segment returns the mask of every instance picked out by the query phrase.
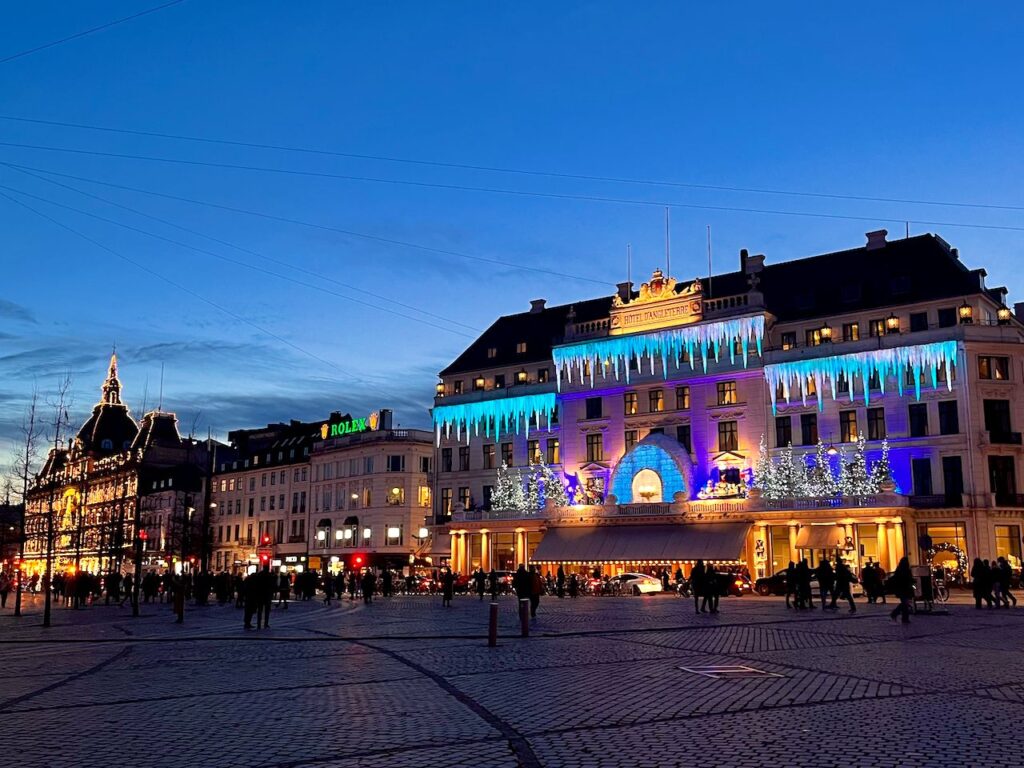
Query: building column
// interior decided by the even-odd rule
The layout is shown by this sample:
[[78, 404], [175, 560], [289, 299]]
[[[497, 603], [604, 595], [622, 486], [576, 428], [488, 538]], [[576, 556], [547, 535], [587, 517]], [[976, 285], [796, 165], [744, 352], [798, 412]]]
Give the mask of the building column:
[[491, 536], [489, 531], [481, 531], [481, 563], [480, 567], [485, 571], [489, 571], [491, 567], [491, 551], [490, 553]]
[[877, 523], [877, 538], [878, 560], [882, 568], [888, 572], [892, 570], [889, 552], [889, 542], [886, 522]]
[[799, 559], [796, 545], [798, 530], [798, 525], [795, 523], [789, 523], [789, 533], [790, 555], [794, 563], [799, 561]]
[[451, 553], [449, 565], [453, 571], [458, 569], [460, 537], [460, 534], [453, 532], [451, 534]]
[[518, 529], [515, 533], [515, 551], [516, 567], [520, 564], [526, 564], [526, 532]]
[[893, 539], [894, 543], [893, 554], [894, 560], [897, 564], [900, 559], [906, 555], [904, 525], [902, 521], [896, 521], [893, 525]]

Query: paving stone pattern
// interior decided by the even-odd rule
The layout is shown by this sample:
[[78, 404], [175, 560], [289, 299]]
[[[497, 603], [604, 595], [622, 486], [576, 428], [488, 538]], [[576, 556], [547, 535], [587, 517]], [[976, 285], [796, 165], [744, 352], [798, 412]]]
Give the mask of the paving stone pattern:
[[[665, 596], [545, 600], [528, 639], [520, 638], [516, 601], [500, 600], [500, 646], [486, 647], [487, 602], [461, 597], [449, 610], [428, 596], [324, 605], [317, 600], [274, 611], [271, 630], [245, 630], [234, 606], [189, 607], [184, 625], [175, 625], [167, 605], [143, 606], [143, 616], [133, 619], [128, 608], [102, 605], [79, 611], [55, 608], [53, 628], [41, 629], [37, 598], [28, 598], [22, 619], [0, 612], [0, 737], [4, 757], [20, 767], [277, 768], [596, 766], [879, 766], [1018, 765], [1022, 747], [1017, 728], [1024, 701], [1024, 610], [981, 610], [960, 602], [944, 616], [916, 616], [908, 627], [889, 622], [886, 607], [860, 604], [858, 612], [788, 611], [779, 598], [726, 599], [720, 615], [695, 615], [691, 602]], [[744, 666], [768, 673], [714, 678], [685, 668]]]

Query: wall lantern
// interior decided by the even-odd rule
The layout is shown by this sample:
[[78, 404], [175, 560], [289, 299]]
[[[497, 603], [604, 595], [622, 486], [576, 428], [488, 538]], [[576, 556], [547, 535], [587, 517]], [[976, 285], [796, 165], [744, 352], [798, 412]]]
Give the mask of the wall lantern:
[[519, 370], [516, 375], [516, 384], [526, 384], [528, 380], [528, 375], [526, 370]]
[[483, 390], [485, 386], [485, 379], [481, 376], [476, 378], [475, 378], [473, 383], [474, 389], [479, 390]]
[[997, 311], [997, 319], [999, 325], [1009, 325], [1012, 317], [1010, 309], [1002, 305]]
[[960, 323], [965, 325], [973, 323], [973, 307], [965, 300], [958, 310], [959, 318]]
[[436, 393], [438, 397], [443, 397], [445, 389], [443, 382], [438, 382], [436, 386]]
[[890, 334], [900, 333], [900, 319], [892, 312], [886, 319], [885, 323], [886, 327], [886, 332]]
[[820, 343], [831, 343], [833, 334], [833, 328], [826, 322], [821, 328], [819, 332]]

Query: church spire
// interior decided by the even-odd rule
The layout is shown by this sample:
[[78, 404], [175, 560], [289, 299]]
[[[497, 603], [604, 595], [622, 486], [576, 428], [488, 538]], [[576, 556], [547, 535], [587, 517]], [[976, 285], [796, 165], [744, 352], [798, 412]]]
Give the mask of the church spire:
[[112, 352], [109, 365], [108, 376], [102, 387], [102, 403], [114, 405], [121, 404], [120, 394], [121, 386], [118, 376], [116, 348]]

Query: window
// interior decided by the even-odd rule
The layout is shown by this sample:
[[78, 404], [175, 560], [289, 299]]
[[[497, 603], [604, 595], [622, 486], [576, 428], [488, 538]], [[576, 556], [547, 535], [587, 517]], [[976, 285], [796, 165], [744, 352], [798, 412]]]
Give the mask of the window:
[[306, 510], [306, 491], [300, 491], [299, 512], [300, 514], [304, 514]]
[[524, 340], [516, 343], [516, 354], [525, 354], [527, 351], [527, 344]]
[[816, 328], [814, 329], [809, 329], [805, 331], [805, 340], [806, 346], [817, 346], [821, 344], [821, 337], [820, 328]]
[[281, 511], [285, 509], [285, 497], [283, 493], [278, 496], [278, 507]]
[[539, 444], [539, 440], [535, 439], [527, 440], [527, 451], [528, 463], [535, 464], [541, 463], [542, 459]]
[[493, 494], [493, 485], [482, 485], [483, 503], [485, 508], [489, 509], [491, 506], [491, 501]]
[[266, 505], [266, 497], [264, 496], [260, 498], [260, 510], [261, 512], [266, 511], [267, 506]]
[[986, 431], [1000, 435], [1005, 435], [1011, 431], [1009, 400], [1004, 400], [984, 399], [983, 403], [984, 425]]
[[453, 394], [462, 394], [463, 390], [463, 380], [454, 380], [453, 383]]
[[953, 327], [957, 325], [957, 313], [956, 308], [951, 307], [949, 308], [940, 308], [938, 311], [938, 324], [940, 328], [947, 327]]
[[483, 469], [495, 469], [495, 448], [494, 444], [486, 444], [482, 446], [483, 464]]
[[431, 470], [431, 457], [427, 456], [420, 456], [420, 464], [419, 471], [422, 473], [429, 473]]
[[624, 394], [624, 411], [625, 415], [635, 415], [638, 411], [638, 396], [636, 392], [628, 392]]
[[943, 435], [959, 433], [957, 400], [948, 400], [938, 402], [939, 430], [939, 434]]
[[995, 525], [996, 556], [1005, 558], [1013, 569], [1018, 569], [1021, 565], [1021, 541], [1020, 526], [1014, 525]]
[[268, 474], [264, 473], [261, 476], [261, 487], [266, 487], [267, 485], [267, 475]]
[[947, 502], [958, 505], [962, 503], [963, 485], [963, 481], [962, 460], [960, 456], [943, 456], [942, 463], [944, 490]]
[[452, 511], [452, 488], [442, 488], [440, 494], [440, 514], [446, 516], [450, 516]]
[[915, 458], [911, 459], [912, 471], [913, 495], [931, 495], [933, 491], [931, 471], [931, 461], [927, 458]]
[[540, 368], [537, 372], [537, 379], [538, 383], [544, 383], [548, 381], [549, 374], [547, 368]]
[[983, 356], [979, 356], [978, 361], [979, 378], [991, 380], [1008, 380], [1009, 376], [1009, 357]]
[[349, 459], [349, 476], [355, 476], [359, 474], [359, 460], [355, 458]]
[[665, 432], [664, 427], [654, 427], [649, 430], [649, 435], [660, 434], [664, 434]]
[[602, 398], [598, 397], [594, 397], [585, 399], [585, 419], [597, 419], [602, 417]]
[[387, 546], [401, 546], [403, 541], [403, 526], [400, 524], [389, 524], [385, 526], [385, 541]]
[[546, 440], [546, 463], [550, 465], [559, 464], [560, 462], [560, 451], [559, 440], [556, 438], [551, 438]]
[[860, 337], [859, 325], [856, 321], [852, 323], [844, 323], [842, 326], [842, 338], [844, 342], [853, 341], [858, 341]]
[[737, 421], [722, 421], [718, 423], [718, 445], [719, 451], [736, 451], [738, 447]]
[[459, 471], [468, 471], [470, 468], [470, 446], [461, 446], [459, 449]]
[[505, 374], [496, 374], [494, 378], [494, 388], [505, 388]]
[[868, 440], [882, 440], [886, 438], [886, 429], [884, 413], [884, 408], [880, 407], [867, 409], [867, 414]]
[[[272, 486], [276, 485], [277, 472], [272, 472], [274, 473], [270, 473], [270, 485]], [[325, 471], [329, 469], [330, 465], [325, 466]]]
[[856, 410], [839, 411], [840, 423], [840, 440], [843, 442], [853, 442], [857, 439], [858, 433], [857, 427]]
[[990, 492], [996, 495], [996, 504], [1004, 504], [1008, 501], [1015, 500], [1017, 490], [1015, 476], [1015, 457], [990, 455], [988, 461], [990, 480]]
[[717, 382], [717, 389], [718, 405], [737, 404], [737, 390], [735, 381]]
[[685, 410], [690, 408], [690, 390], [689, 386], [681, 386], [676, 388], [676, 409]]
[[496, 358], [497, 354], [497, 347], [488, 347], [487, 350], [487, 358], [492, 359]]
[[471, 498], [469, 486], [463, 486], [458, 488], [458, 502], [462, 505], [464, 509], [471, 509], [470, 498]]
[[405, 470], [405, 455], [388, 455], [387, 460], [387, 472], [401, 472]]
[[837, 394], [845, 394], [849, 393], [849, 381], [845, 374], [841, 373], [837, 376], [836, 383], [836, 388]]
[[868, 388], [872, 390], [881, 390], [881, 380], [877, 370], [873, 370], [869, 377], [868, 384]]
[[441, 452], [441, 472], [451, 472], [453, 467], [452, 454], [452, 448], [443, 448]]
[[781, 335], [781, 345], [783, 350], [789, 350], [796, 347], [796, 332], [783, 332]]
[[363, 463], [364, 474], [372, 474], [374, 471], [374, 456], [366, 456]]
[[292, 505], [291, 510], [293, 514], [298, 513], [298, 500], [299, 496], [298, 492], [293, 492], [292, 497]]
[[249, 491], [254, 491], [255, 489], [255, 480], [256, 480], [255, 476], [251, 476], [249, 479]]
[[886, 332], [885, 329], [885, 323], [884, 319], [873, 319], [869, 321], [869, 331], [871, 337], [877, 337], [884, 336]]
[[624, 436], [625, 450], [628, 451], [634, 447], [638, 441], [638, 430], [625, 430]]
[[664, 409], [664, 393], [662, 389], [656, 389], [649, 391], [649, 410], [653, 413], [662, 412]]
[[688, 453], [692, 452], [691, 445], [691, 427], [688, 423], [683, 425], [678, 425], [676, 429], [676, 440], [685, 448]]
[[928, 330], [928, 317], [926, 312], [919, 312], [917, 313], [911, 313], [909, 317], [910, 327], [911, 332]]
[[924, 403], [909, 404], [908, 410], [909, 414], [909, 431], [910, 437], [926, 437], [928, 433], [927, 405]]
[[586, 434], [586, 453], [588, 462], [598, 462], [603, 461], [603, 435], [599, 433]]
[[503, 442], [501, 445], [501, 462], [507, 466], [513, 466], [513, 444], [510, 442]]
[[[275, 501], [276, 497], [272, 494], [269, 498], [269, 510], [274, 512], [275, 508]], [[325, 491], [325, 509], [329, 508], [330, 498], [330, 491]]]
[[779, 416], [775, 418], [776, 447], [784, 447], [788, 445], [792, 442], [792, 423], [791, 416]]
[[255, 498], [249, 498], [248, 503], [247, 512], [249, 517], [254, 517], [254, 508]]

